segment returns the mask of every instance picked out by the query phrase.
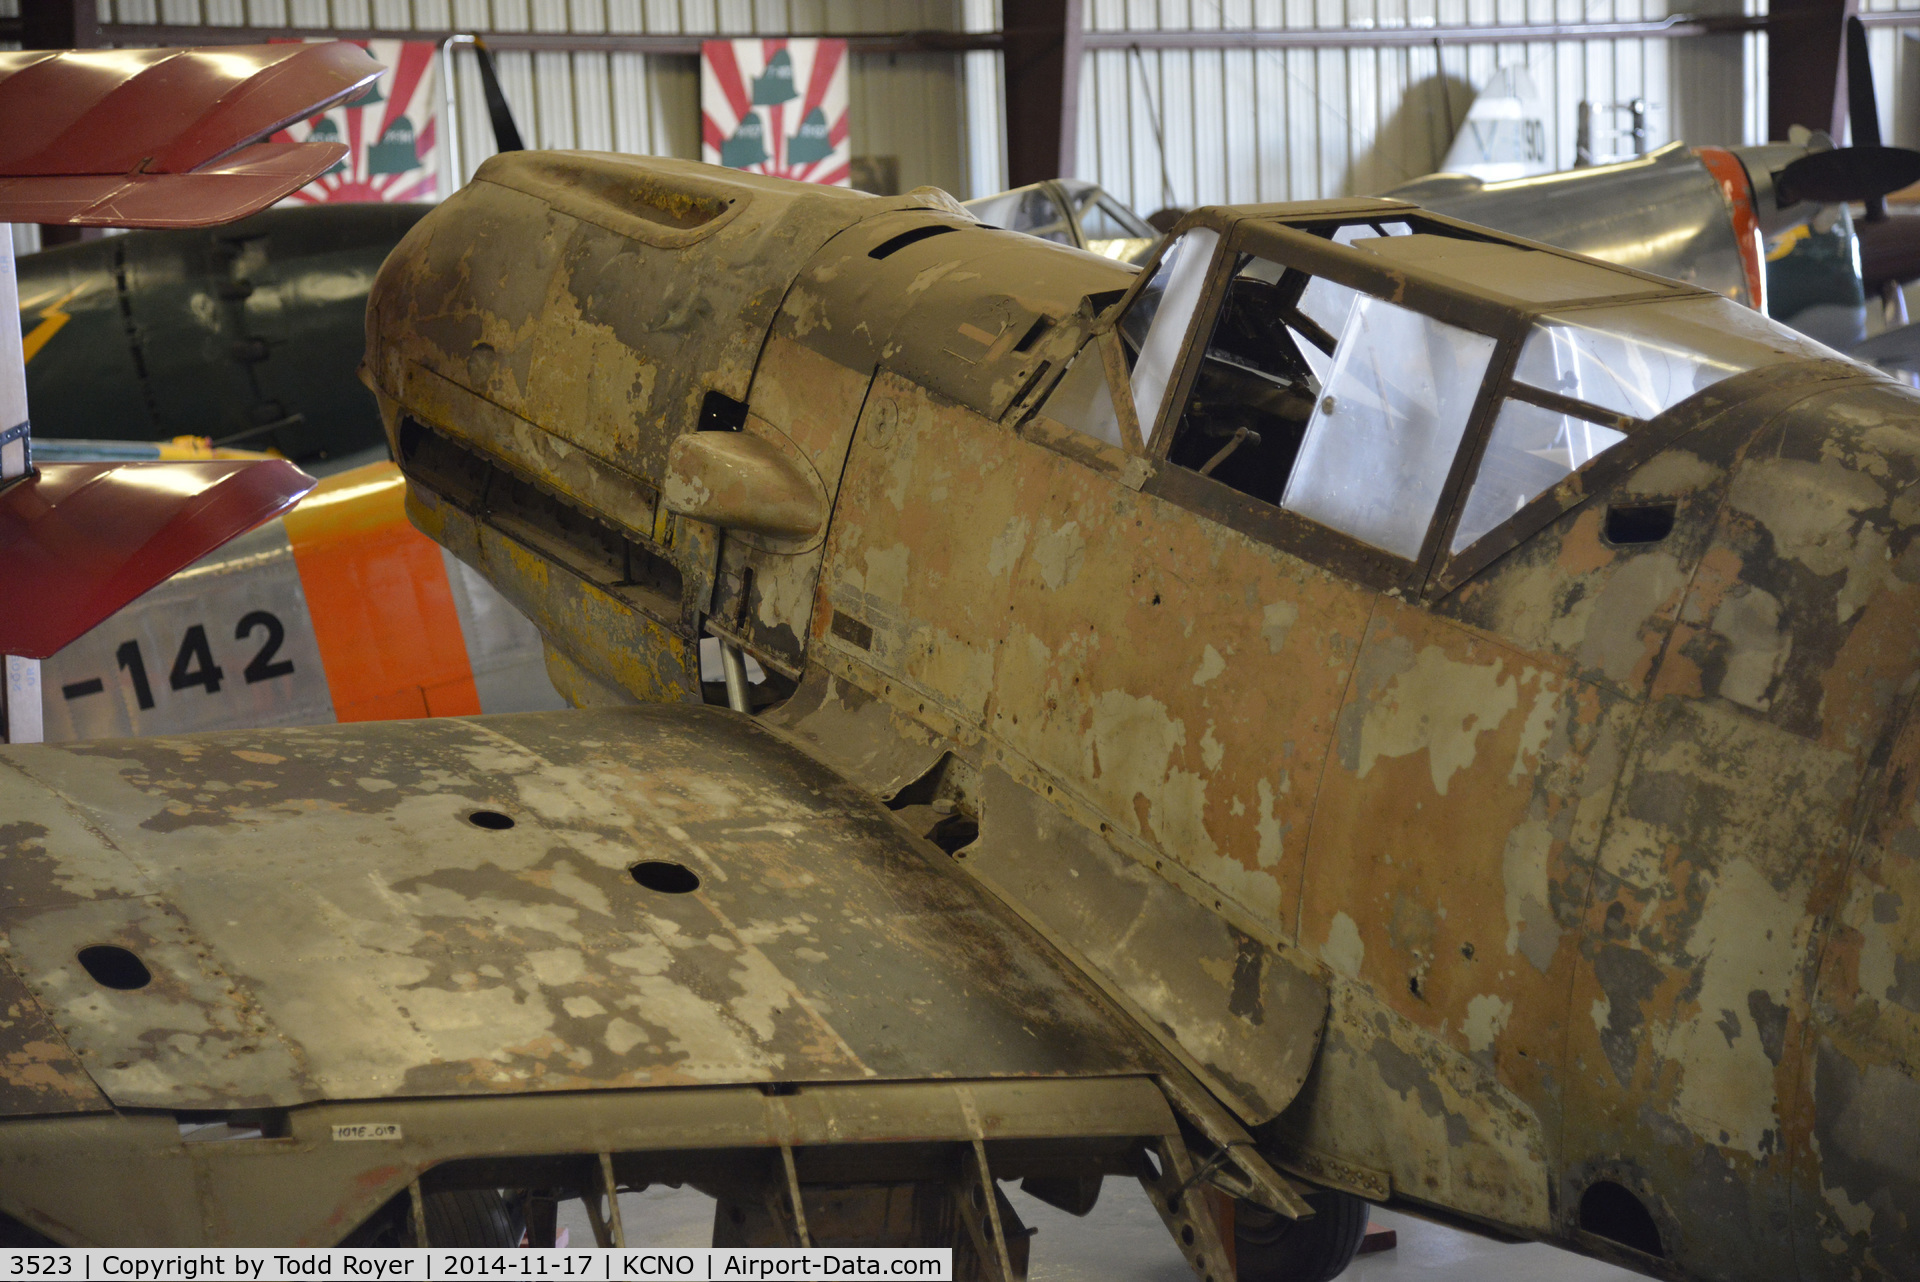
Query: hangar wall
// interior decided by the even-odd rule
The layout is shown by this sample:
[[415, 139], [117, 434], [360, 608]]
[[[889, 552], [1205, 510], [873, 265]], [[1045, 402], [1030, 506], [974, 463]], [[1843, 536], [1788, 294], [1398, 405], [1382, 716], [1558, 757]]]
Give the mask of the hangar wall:
[[[1913, 28], [1869, 27], [1868, 40], [1877, 89], [1882, 138], [1887, 144], [1920, 148], [1920, 101], [1920, 30]], [[1920, 0], [1861, 0], [1860, 9], [1863, 14], [1896, 11], [1920, 11]]]
[[[696, 33], [738, 34], [962, 29], [963, 0], [100, 0], [102, 22], [401, 30]], [[698, 158], [698, 67], [696, 58], [607, 51], [563, 52], [501, 51], [496, 58], [504, 88], [529, 146], [615, 150]], [[968, 120], [962, 58], [997, 60], [995, 55], [935, 53], [855, 54], [849, 68], [851, 130], [856, 154], [896, 157], [901, 188], [930, 184], [954, 190], [969, 189]], [[474, 59], [456, 56], [463, 181], [494, 150]], [[987, 0], [983, 29], [998, 21], [992, 0]], [[996, 110], [992, 152], [999, 153]], [[997, 76], [986, 88], [997, 96]]]
[[[1680, 137], [1699, 142], [1756, 141], [1764, 131], [1764, 80], [1755, 85], [1749, 68], [1765, 69], [1760, 37], [1738, 35], [1678, 40], [1653, 38], [1335, 49], [1183, 50], [1102, 49], [1089, 54], [1082, 73], [1078, 168], [1144, 213], [1165, 205], [1293, 200], [1384, 189], [1436, 170], [1475, 92], [1506, 64], [1523, 64], [1549, 104], [1549, 160], [1554, 168], [1572, 167], [1578, 103], [1595, 103], [1596, 153], [1631, 152], [1629, 140], [1600, 133], [1609, 124], [1625, 129], [1630, 115], [1603, 109], [1642, 97], [1649, 105], [1649, 146]], [[1667, 16], [1664, 0], [1413, 0], [1086, 0], [1090, 30], [1166, 31], [1229, 28], [1355, 28], [1639, 21]], [[1674, 12], [1702, 13], [1715, 6], [1684, 4]]]
[[[1611, 105], [1647, 101], [1649, 147], [1677, 137], [1696, 142], [1752, 142], [1765, 136], [1765, 35], [1751, 34], [1686, 39], [1547, 40], [1501, 44], [1263, 50], [1101, 49], [1087, 52], [1081, 69], [1078, 175], [1100, 182], [1143, 213], [1170, 204], [1301, 199], [1386, 188], [1436, 168], [1474, 92], [1502, 65], [1524, 64], [1550, 103], [1549, 160], [1556, 168], [1572, 165], [1578, 103], [1596, 104], [1596, 152], [1626, 154], [1628, 116]], [[788, 33], [932, 29], [986, 31], [1002, 25], [1001, 0], [101, 0], [104, 22], [487, 31]], [[969, 197], [1005, 186], [1000, 56], [979, 53], [855, 53], [849, 78], [856, 154], [895, 158], [900, 189], [930, 183]], [[530, 144], [688, 156], [698, 154], [697, 63], [691, 56], [595, 51], [499, 53], [501, 75]], [[1764, 0], [1207, 0], [1083, 0], [1089, 30], [1163, 32], [1252, 27], [1333, 29], [1648, 20], [1679, 10], [1697, 15], [1764, 11]], [[1886, 140], [1920, 144], [1920, 112], [1901, 109], [1920, 100], [1920, 49], [1903, 29], [1871, 30]], [[462, 181], [493, 149], [473, 59], [456, 57]], [[1863, 0], [1863, 10], [1920, 9], [1920, 0]]]

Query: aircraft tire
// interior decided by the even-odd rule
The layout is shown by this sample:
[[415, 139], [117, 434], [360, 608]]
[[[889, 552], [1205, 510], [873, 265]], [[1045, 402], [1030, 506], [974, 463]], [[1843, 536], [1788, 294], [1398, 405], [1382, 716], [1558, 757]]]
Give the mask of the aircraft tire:
[[1235, 1238], [1238, 1282], [1330, 1282], [1347, 1269], [1361, 1245], [1368, 1224], [1369, 1204], [1360, 1198], [1338, 1191], [1329, 1190], [1307, 1196], [1317, 1213], [1311, 1218], [1294, 1222], [1247, 1200], [1235, 1203]]
[[[502, 1248], [519, 1247], [525, 1228], [524, 1215], [496, 1189], [427, 1192], [423, 1199], [428, 1239], [432, 1246]], [[389, 1202], [339, 1244], [346, 1247], [387, 1248], [415, 1246], [409, 1194], [403, 1192]]]
[[513, 1209], [496, 1189], [478, 1189], [426, 1194], [424, 1202], [428, 1239], [435, 1246], [506, 1248], [519, 1246], [524, 1226], [517, 1223]]

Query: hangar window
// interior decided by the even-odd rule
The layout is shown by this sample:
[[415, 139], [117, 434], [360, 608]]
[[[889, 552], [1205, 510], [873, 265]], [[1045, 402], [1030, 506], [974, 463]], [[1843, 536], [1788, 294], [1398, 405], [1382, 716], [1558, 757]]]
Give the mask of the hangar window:
[[1169, 461], [1408, 559], [1418, 555], [1497, 342], [1344, 286], [1255, 258], [1244, 258], [1229, 287], [1169, 450]]

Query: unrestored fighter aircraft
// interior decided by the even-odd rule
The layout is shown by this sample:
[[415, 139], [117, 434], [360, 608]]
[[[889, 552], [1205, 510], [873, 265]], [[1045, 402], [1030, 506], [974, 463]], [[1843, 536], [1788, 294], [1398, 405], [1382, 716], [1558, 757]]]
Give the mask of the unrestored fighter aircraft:
[[[550, 1241], [553, 1199], [584, 1193], [604, 1241], [624, 1240], [612, 1189], [680, 1180], [717, 1195], [716, 1241], [955, 1245], [960, 1277], [1019, 1277], [1029, 1246], [996, 1180], [1085, 1212], [1108, 1173], [1141, 1178], [1199, 1279], [1329, 1279], [1347, 1264], [1372, 1200], [1604, 1257], [1661, 1277], [1750, 1281], [1920, 1278], [1920, 735], [1908, 715], [1920, 677], [1920, 399], [1719, 295], [1377, 199], [1195, 210], [1144, 270], [978, 224], [938, 191], [884, 199], [682, 163], [580, 153], [503, 154], [406, 236], [373, 288], [366, 373], [407, 481], [409, 516], [536, 620], [576, 711], [2, 749], [0, 1203], [17, 1233], [68, 1242], [512, 1241]], [[787, 698], [758, 714], [700, 704], [697, 641], [755, 657]]]

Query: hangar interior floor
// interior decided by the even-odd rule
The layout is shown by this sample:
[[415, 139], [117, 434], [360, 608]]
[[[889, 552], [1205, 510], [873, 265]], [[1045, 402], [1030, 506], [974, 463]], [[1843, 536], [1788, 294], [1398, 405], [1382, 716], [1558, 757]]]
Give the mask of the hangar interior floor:
[[[1015, 1185], [1003, 1185], [1023, 1220], [1038, 1230], [1033, 1246], [1030, 1282], [1191, 1282], [1192, 1277], [1139, 1186], [1131, 1180], [1109, 1179], [1093, 1213], [1078, 1220], [1020, 1193]], [[1340, 1282], [1631, 1282], [1640, 1276], [1590, 1259], [1538, 1244], [1501, 1244], [1402, 1215], [1375, 1210], [1374, 1222], [1398, 1231], [1395, 1249], [1359, 1258]], [[711, 1239], [713, 1200], [693, 1190], [660, 1187], [622, 1196], [621, 1207], [630, 1242], [637, 1246], [705, 1246]], [[592, 1233], [580, 1202], [563, 1204], [560, 1222], [573, 1245], [592, 1242]]]

